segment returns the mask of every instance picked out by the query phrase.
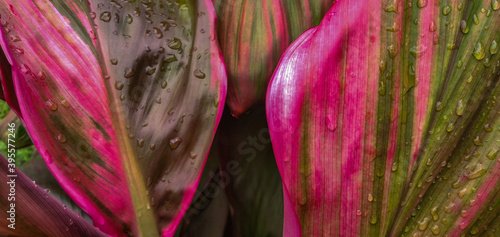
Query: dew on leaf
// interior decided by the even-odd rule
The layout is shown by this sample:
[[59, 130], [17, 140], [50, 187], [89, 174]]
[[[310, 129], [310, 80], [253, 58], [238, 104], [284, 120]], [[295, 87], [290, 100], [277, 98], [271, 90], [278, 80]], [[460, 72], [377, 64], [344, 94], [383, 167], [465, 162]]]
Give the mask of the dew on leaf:
[[177, 148], [180, 144], [182, 141], [182, 139], [178, 137], [174, 137], [176, 138], [170, 139], [169, 143], [169, 147], [173, 150]]
[[497, 42], [498, 41], [494, 40], [491, 42], [490, 49], [490, 54], [494, 55], [495, 54], [498, 52], [498, 47]]
[[456, 109], [456, 113], [458, 116], [462, 116], [464, 114], [465, 108], [464, 104], [463, 103], [462, 99], [460, 99], [457, 104]]
[[65, 135], [61, 133], [58, 133], [56, 136], [56, 138], [59, 142], [64, 143], [66, 143], [67, 139]]
[[463, 34], [467, 34], [469, 32], [469, 28], [466, 21], [464, 20], [462, 20], [460, 26], [460, 28]]
[[483, 145], [482, 141], [481, 141], [479, 136], [476, 136], [473, 140], [474, 145], [478, 146], [482, 146]]
[[436, 30], [436, 26], [434, 22], [435, 21], [432, 21], [429, 26], [429, 30], [430, 32], [434, 32]]
[[118, 64], [118, 60], [115, 58], [111, 58], [113, 59], [110, 59], [111, 64], [113, 65], [117, 65]]
[[53, 111], [57, 111], [58, 107], [58, 105], [50, 100], [47, 100], [45, 103], [45, 104], [49, 110]]
[[440, 232], [440, 227], [437, 225], [433, 225], [431, 228], [431, 230], [433, 234], [438, 235]]
[[138, 147], [141, 147], [141, 149], [144, 145], [144, 140], [142, 139], [138, 139], [137, 142]]
[[496, 11], [497, 10], [499, 10], [500, 8], [500, 2], [497, 0], [492, 0], [491, 3], [491, 8]]
[[102, 12], [100, 16], [100, 20], [104, 21], [105, 22], [109, 22], [111, 19], [111, 13], [108, 11], [104, 11], [106, 12]]
[[480, 42], [478, 42], [473, 50], [473, 56], [478, 60], [482, 60], [485, 56], [486, 55], [484, 47], [482, 43]]
[[444, 8], [443, 6], [442, 13], [442, 14], [446, 16], [451, 12], [452, 8], [449, 6], [445, 6]]
[[182, 44], [181, 40], [177, 38], [174, 38], [167, 41], [167, 43], [168, 47], [172, 49], [180, 49], [182, 45]]
[[155, 73], [156, 69], [156, 67], [147, 66], [145, 70], [146, 70], [146, 74], [149, 75], [151, 75]]
[[126, 68], [125, 71], [124, 77], [126, 78], [130, 78], [130, 77], [134, 76], [135, 72], [134, 69], [130, 68]]
[[481, 166], [483, 165], [479, 164], [478, 164], [475, 170], [467, 175], [467, 179], [471, 180], [476, 179], [482, 176], [486, 173], [486, 169]]
[[124, 84], [121, 82], [117, 81], [115, 84], [115, 88], [118, 90], [122, 90], [124, 88]]
[[155, 37], [159, 39], [163, 38], [163, 34], [159, 28], [154, 27], [153, 29], [153, 33]]
[[417, 0], [417, 6], [420, 8], [426, 7], [428, 3], [428, 1], [426, 0]]
[[195, 77], [199, 78], [200, 79], [204, 79], [206, 77], [205, 73], [198, 69], [195, 69], [193, 73]]
[[430, 219], [426, 217], [424, 218], [420, 221], [418, 221], [418, 229], [422, 231], [426, 230], [430, 221]]

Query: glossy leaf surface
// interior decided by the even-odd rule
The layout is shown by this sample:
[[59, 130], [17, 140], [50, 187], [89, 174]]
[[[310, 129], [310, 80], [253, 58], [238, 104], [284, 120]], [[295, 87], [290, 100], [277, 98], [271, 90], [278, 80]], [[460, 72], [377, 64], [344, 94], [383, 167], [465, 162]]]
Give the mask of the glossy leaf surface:
[[[2, 28], [1, 46], [12, 68], [12, 78], [2, 76], [2, 83], [7, 102], [12, 106], [15, 99], [19, 100], [20, 114], [34, 143], [56, 178], [70, 196], [92, 217], [94, 224], [107, 234], [115, 235], [172, 236], [192, 198], [220, 117], [225, 96], [225, 72], [215, 34], [215, 15], [211, 2], [202, 0], [194, 1], [35, 1], [3, 1], [0, 5]], [[2, 68], [2, 74], [9, 69]], [[197, 156], [193, 161], [189, 156]]]
[[[267, 97], [267, 112], [274, 149], [289, 201], [285, 214], [284, 231], [291, 230], [289, 234], [309, 236], [356, 236], [443, 235], [458, 236], [464, 233], [486, 231], [489, 224], [499, 222], [494, 218], [499, 212], [496, 195], [500, 184], [495, 177], [498, 155], [498, 109], [497, 96], [500, 61], [497, 46], [500, 29], [499, 1], [354, 1], [341, 0], [336, 2], [319, 26], [310, 30], [297, 39], [284, 55], [273, 77]], [[451, 202], [457, 207], [444, 215]], [[460, 189], [455, 189], [452, 185], [458, 178]], [[469, 208], [466, 203], [474, 199], [474, 207]], [[477, 158], [466, 157], [476, 154]]]

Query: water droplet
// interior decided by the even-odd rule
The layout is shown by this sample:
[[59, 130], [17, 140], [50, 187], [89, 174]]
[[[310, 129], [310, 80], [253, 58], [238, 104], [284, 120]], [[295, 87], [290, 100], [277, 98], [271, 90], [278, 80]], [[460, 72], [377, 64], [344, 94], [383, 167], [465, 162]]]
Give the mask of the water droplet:
[[357, 217], [358, 216], [361, 216], [362, 213], [361, 210], [358, 209], [356, 212]]
[[190, 156], [191, 159], [195, 159], [197, 155], [191, 151], [189, 156]]
[[476, 14], [474, 14], [473, 17], [473, 22], [476, 26], [477, 25], [479, 24], [479, 20]]
[[418, 0], [417, 2], [417, 6], [420, 8], [426, 7], [428, 3], [428, 1], [426, 0]]
[[456, 206], [456, 204], [454, 203], [450, 203], [444, 207], [444, 211], [449, 214], [453, 212]]
[[476, 136], [473, 140], [474, 145], [478, 146], [482, 146], [483, 144], [481, 141], [479, 136]]
[[163, 38], [163, 34], [159, 28], [154, 27], [153, 30], [153, 34], [154, 34], [156, 38], [160, 39]]
[[469, 76], [466, 81], [468, 82], [466, 83], [468, 83], [472, 82], [473, 78], [472, 74], [469, 74]]
[[467, 34], [469, 31], [469, 26], [468, 28], [467, 24], [465, 20], [462, 20], [460, 26], [460, 28], [463, 34]]
[[427, 228], [430, 221], [430, 219], [426, 217], [420, 221], [418, 221], [418, 229], [422, 231], [426, 230], [426, 228]]
[[478, 164], [475, 170], [467, 175], [467, 179], [471, 180], [476, 179], [482, 176], [486, 173], [487, 170], [486, 169], [482, 167], [482, 164]]
[[464, 5], [462, 4], [464, 3], [460, 3], [457, 7], [457, 8], [460, 12], [462, 10]]
[[371, 202], [373, 201], [373, 195], [372, 194], [368, 194], [368, 201]]
[[449, 6], [445, 6], [442, 10], [442, 14], [446, 16], [447, 15], [451, 12], [452, 8]]
[[124, 76], [125, 78], [129, 78], [133, 76], [134, 76], [135, 72], [133, 68], [127, 68], [126, 67]]
[[105, 22], [109, 22], [111, 19], [111, 13], [107, 11], [103, 12], [102, 12], [100, 16], [100, 19]]
[[62, 100], [61, 103], [63, 106], [63, 107], [68, 108], [69, 108], [69, 104], [67, 100]]
[[16, 35], [10, 34], [12, 35], [9, 35], [10, 40], [13, 42], [17, 42], [21, 41], [20, 37], [19, 37]]
[[171, 25], [166, 21], [162, 21], [161, 23], [160, 21], [160, 28], [164, 31], [170, 30], [169, 29]]
[[115, 84], [115, 88], [118, 90], [122, 90], [124, 88], [124, 84], [121, 82], [117, 81]]
[[463, 189], [458, 192], [458, 197], [461, 198], [467, 194], [468, 193], [468, 189], [466, 188]]
[[387, 4], [384, 10], [384, 11], [389, 12], [397, 12], [398, 8], [398, 2], [395, 0], [390, 0]]
[[152, 178], [150, 177], [147, 178], [146, 186], [149, 187], [152, 185]]
[[174, 49], [180, 49], [182, 45], [182, 44], [181, 40], [177, 38], [172, 38], [174, 39], [168, 40], [167, 44], [169, 48]]
[[446, 131], [451, 132], [454, 128], [454, 124], [451, 122], [447, 125], [446, 130]]
[[24, 50], [20, 48], [17, 48], [12, 46], [10, 47], [12, 51], [12, 52], [18, 55], [22, 55], [24, 54]]
[[120, 95], [120, 100], [123, 101], [125, 100], [125, 95], [123, 94]]
[[60, 142], [62, 143], [66, 143], [67, 139], [65, 135], [60, 133], [56, 135], [56, 139]]
[[500, 2], [497, 0], [493, 0], [491, 3], [491, 8], [496, 11], [496, 10], [500, 9]]
[[474, 57], [478, 60], [482, 60], [485, 56], [486, 55], [484, 47], [482, 43], [480, 42], [478, 42], [475, 47], [473, 51], [473, 53]]
[[410, 48], [410, 54], [416, 58], [418, 58], [422, 56], [425, 52], [426, 51], [426, 47], [422, 45], [423, 46], [414, 46]]
[[457, 104], [456, 109], [456, 113], [458, 116], [462, 116], [464, 114], [465, 108], [464, 104], [463, 103], [462, 99], [460, 99]]
[[442, 101], [441, 103], [439, 100], [436, 104], [436, 109], [435, 107], [436, 111], [441, 111], [443, 107]]
[[198, 69], [195, 69], [193, 75], [194, 73], [194, 76], [200, 79], [204, 79], [206, 77], [205, 73]]
[[162, 90], [163, 88], [164, 90], [167, 86], [167, 81], [163, 80], [161, 83]]
[[433, 44], [435, 45], [439, 44], [439, 36], [436, 32], [433, 36]]
[[397, 22], [393, 22], [393, 24], [389, 27], [386, 28], [387, 31], [393, 32], [397, 32], [399, 29], [399, 24], [398, 26]]
[[436, 26], [434, 22], [435, 21], [432, 21], [429, 26], [429, 30], [430, 32], [434, 32], [436, 30]]
[[395, 161], [392, 165], [391, 171], [392, 170], [393, 172], [397, 171], [398, 167], [398, 163], [396, 162]]
[[431, 230], [433, 234], [438, 235], [440, 232], [440, 227], [437, 225], [433, 225], [431, 228]]
[[397, 50], [395, 46], [393, 45], [389, 45], [387, 49], [389, 53], [390, 58], [395, 58], [395, 57], [397, 54]]
[[138, 147], [141, 147], [141, 149], [144, 145], [144, 140], [142, 139], [137, 139], [137, 143]]
[[307, 199], [306, 196], [301, 196], [303, 197], [299, 197], [298, 200], [298, 204], [302, 206], [303, 206], [307, 203]]
[[146, 74], [149, 75], [151, 75], [155, 73], [156, 69], [156, 67], [153, 67], [147, 66], [145, 70], [146, 70]]
[[110, 59], [111, 64], [113, 65], [117, 65], [118, 64], [118, 60], [115, 58], [111, 58], [113, 59]]
[[50, 100], [47, 100], [45, 103], [48, 109], [52, 111], [57, 111], [58, 107], [58, 105]]
[[497, 53], [498, 51], [498, 46], [496, 40], [493, 40], [491, 43], [490, 49], [490, 53], [493, 55]]
[[182, 139], [178, 137], [174, 137], [176, 138], [170, 139], [169, 144], [170, 148], [173, 150], [177, 148], [180, 144], [182, 141]]
[[489, 160], [493, 160], [497, 158], [498, 152], [498, 150], [497, 149], [493, 149], [491, 150], [486, 154], [488, 155], [486, 155]]
[[165, 59], [164, 62], [166, 63], [170, 63], [176, 61], [177, 61], [177, 59], [175, 55], [171, 54], [167, 54]]

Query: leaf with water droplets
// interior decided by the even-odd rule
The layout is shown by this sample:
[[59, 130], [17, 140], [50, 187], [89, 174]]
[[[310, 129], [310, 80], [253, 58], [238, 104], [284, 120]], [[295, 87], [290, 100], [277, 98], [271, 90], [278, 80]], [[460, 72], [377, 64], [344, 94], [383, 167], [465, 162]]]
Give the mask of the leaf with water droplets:
[[[475, 198], [474, 212], [467, 210], [467, 217], [461, 216], [462, 202], [470, 202], [472, 195], [480, 190], [497, 190], [499, 185], [494, 174], [498, 165], [488, 158], [498, 156], [493, 146], [500, 139], [483, 129], [486, 123], [495, 131], [499, 104], [492, 95], [498, 86], [499, 56], [495, 52], [500, 30], [500, 15], [495, 14], [490, 1], [401, 1], [391, 0], [380, 2], [338, 0], [320, 25], [305, 33], [293, 43], [282, 58], [268, 88], [267, 113], [276, 157], [285, 187], [285, 229], [296, 229], [299, 222], [303, 236], [330, 235], [384, 236], [443, 235], [457, 236], [468, 231], [488, 205], [498, 205], [496, 191], [481, 194], [488, 199]], [[441, 210], [450, 200], [458, 206], [449, 214]], [[481, 220], [480, 226], [487, 226], [500, 209], [495, 208], [489, 220]], [[463, 228], [457, 228], [464, 217]], [[366, 194], [371, 194], [373, 198], [370, 202]], [[467, 154], [461, 147], [469, 147]], [[311, 199], [315, 203], [308, 206]]]
[[[216, 40], [215, 23], [215, 12], [210, 1], [198, 0], [170, 6], [167, 13], [164, 4], [143, 4], [144, 1], [48, 1], [8, 0], [0, 3], [1, 22], [9, 18], [9, 28], [2, 26], [1, 80], [6, 101], [15, 109], [17, 105], [17, 98], [23, 98], [18, 113], [53, 174], [75, 201], [89, 213], [97, 227], [109, 235], [172, 236], [192, 198], [220, 117], [224, 103], [214, 107], [212, 101], [225, 101], [225, 71]], [[170, 140], [175, 137], [183, 138], [175, 150], [169, 149]], [[168, 170], [174, 170], [165, 175], [175, 186], [157, 181]], [[199, 80], [191, 73], [196, 69], [204, 73], [204, 81]], [[184, 162], [194, 149], [200, 158]], [[196, 60], [190, 58], [194, 51], [203, 52], [203, 56]], [[169, 22], [170, 28], [164, 32], [159, 22]], [[147, 177], [151, 177], [151, 187], [147, 186]], [[156, 103], [157, 98], [162, 98], [165, 103]], [[18, 14], [9, 10], [11, 4]], [[174, 108], [174, 114], [168, 114]]]

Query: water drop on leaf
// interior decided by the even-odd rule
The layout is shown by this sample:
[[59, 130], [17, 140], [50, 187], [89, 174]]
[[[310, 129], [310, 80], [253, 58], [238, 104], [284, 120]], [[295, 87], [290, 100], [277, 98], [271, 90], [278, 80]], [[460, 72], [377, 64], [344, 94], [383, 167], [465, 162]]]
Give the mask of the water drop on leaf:
[[51, 100], [47, 100], [45, 103], [48, 109], [52, 111], [57, 111], [58, 107], [56, 103], [52, 102]]
[[103, 12], [102, 12], [100, 16], [100, 19], [105, 22], [109, 22], [111, 19], [111, 13], [107, 11]]
[[194, 76], [200, 79], [204, 79], [206, 77], [205, 73], [204, 73], [200, 70], [199, 69], [195, 69], [193, 75], [194, 73]]
[[478, 42], [475, 47], [473, 51], [473, 53], [474, 57], [478, 60], [482, 60], [485, 56], [486, 55], [484, 47], [482, 43], [480, 42]]

